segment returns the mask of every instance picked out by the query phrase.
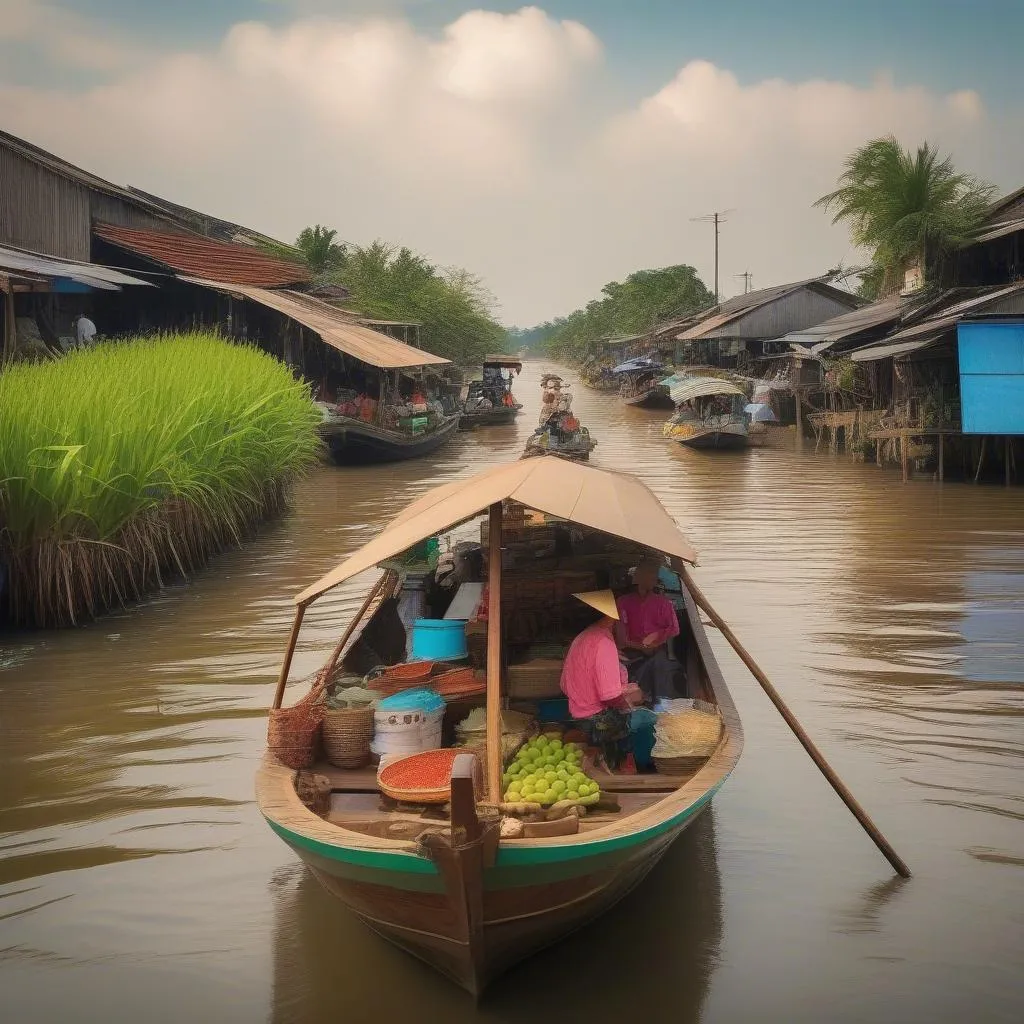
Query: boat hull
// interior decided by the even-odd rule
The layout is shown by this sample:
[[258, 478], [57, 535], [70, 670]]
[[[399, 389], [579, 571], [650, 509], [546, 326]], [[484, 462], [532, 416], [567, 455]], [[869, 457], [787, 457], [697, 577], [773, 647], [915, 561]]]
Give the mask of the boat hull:
[[671, 397], [667, 389], [657, 386], [656, 387], [636, 395], [620, 395], [620, 399], [624, 404], [637, 407], [656, 409], [670, 409], [674, 407]]
[[460, 429], [466, 430], [481, 426], [498, 426], [512, 424], [520, 411], [521, 406], [513, 407], [500, 407], [460, 414]]
[[459, 418], [453, 415], [437, 429], [427, 434], [416, 436], [405, 436], [396, 431], [386, 431], [369, 424], [350, 424], [325, 426], [321, 428], [321, 435], [334, 461], [339, 464], [374, 464], [406, 460], [429, 454], [444, 445], [458, 429]]
[[747, 435], [720, 430], [712, 430], [684, 439], [677, 439], [679, 443], [694, 449], [739, 449], [747, 447], [749, 443]]
[[469, 884], [475, 875], [471, 866], [460, 865], [459, 870], [446, 870], [425, 857], [376, 854], [377, 863], [368, 863], [364, 853], [354, 864], [344, 850], [311, 850], [304, 838], [270, 821], [271, 826], [292, 847], [326, 889], [382, 937], [425, 962], [474, 995], [479, 995], [490, 981], [521, 960], [554, 943], [600, 916], [639, 884], [685, 828], [694, 822], [710, 802], [710, 794], [673, 820], [647, 834], [587, 843], [537, 849], [499, 848], [495, 862], [482, 870], [482, 886]]

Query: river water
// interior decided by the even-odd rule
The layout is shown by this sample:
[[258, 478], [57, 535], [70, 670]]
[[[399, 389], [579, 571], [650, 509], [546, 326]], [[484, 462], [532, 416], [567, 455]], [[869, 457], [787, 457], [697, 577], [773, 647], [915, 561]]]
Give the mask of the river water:
[[[613, 398], [577, 388], [576, 410], [599, 441], [593, 464], [640, 473], [687, 530], [702, 556], [696, 576], [915, 874], [900, 882], [833, 794], [719, 634], [711, 635], [745, 725], [746, 752], [708, 815], [682, 837], [638, 892], [591, 928], [507, 975], [477, 1009], [463, 993], [369, 932], [326, 896], [263, 822], [253, 803], [252, 780], [265, 735], [265, 716], [292, 615], [291, 595], [370, 537], [391, 515], [428, 486], [518, 455], [539, 410], [539, 363], [528, 363], [517, 390], [527, 406], [517, 426], [458, 436], [442, 454], [402, 465], [361, 469], [320, 468], [298, 488], [293, 512], [249, 544], [143, 604], [79, 630], [0, 637], [0, 1020], [13, 1022], [346, 1021], [428, 1020], [533, 1022], [552, 1014], [590, 1021], [991, 1022], [1024, 1020], [1024, 490], [900, 481], [894, 473], [788, 447], [706, 454], [670, 446], [659, 436], [664, 413], [619, 407]], [[363, 595], [356, 580], [311, 609], [292, 678], [314, 670]]]

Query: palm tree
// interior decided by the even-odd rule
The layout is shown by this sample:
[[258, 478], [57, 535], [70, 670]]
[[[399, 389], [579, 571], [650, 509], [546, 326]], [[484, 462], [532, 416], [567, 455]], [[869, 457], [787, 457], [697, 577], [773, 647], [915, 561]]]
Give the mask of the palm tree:
[[339, 268], [344, 264], [346, 253], [345, 246], [334, 241], [337, 234], [336, 230], [324, 228], [318, 224], [313, 227], [305, 227], [297, 238], [296, 246], [301, 252], [309, 269], [315, 274], [320, 275]]
[[848, 157], [837, 189], [818, 199], [814, 205], [833, 213], [833, 223], [847, 221], [851, 224], [853, 243], [873, 249], [873, 269], [882, 295], [898, 289], [906, 269], [917, 263], [926, 277], [941, 256], [967, 241], [982, 220], [996, 192], [994, 187], [973, 177], [956, 172], [949, 157], [944, 158], [926, 142], [915, 154], [903, 149], [893, 136], [869, 141]]

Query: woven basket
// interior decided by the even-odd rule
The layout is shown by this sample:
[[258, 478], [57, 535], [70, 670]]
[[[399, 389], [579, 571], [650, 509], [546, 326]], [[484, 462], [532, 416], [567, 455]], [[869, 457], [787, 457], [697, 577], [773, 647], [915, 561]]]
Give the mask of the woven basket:
[[339, 768], [354, 769], [366, 765], [371, 759], [370, 743], [374, 733], [374, 709], [370, 704], [364, 707], [324, 710], [322, 733], [325, 756], [329, 763]]
[[543, 699], [563, 696], [560, 683], [563, 662], [559, 659], [534, 659], [533, 661], [517, 665], [508, 665], [506, 672], [508, 697], [518, 699]]
[[461, 697], [475, 696], [486, 692], [486, 681], [478, 677], [473, 668], [469, 667], [464, 667], [447, 671], [434, 676], [425, 684], [442, 696], [449, 699]]
[[[395, 800], [406, 803], [441, 804], [449, 802], [451, 793], [451, 774], [455, 759], [467, 751], [457, 748], [446, 748], [425, 751], [388, 762], [378, 773], [378, 785], [383, 794]], [[478, 794], [482, 791], [482, 774], [478, 761], [474, 773], [474, 788]]]
[[269, 714], [267, 737], [268, 747], [272, 755], [282, 764], [290, 768], [299, 769], [308, 767], [313, 763], [324, 714], [323, 694], [328, 682], [327, 672], [321, 671], [314, 679], [314, 683], [307, 695], [291, 707], [272, 709]]

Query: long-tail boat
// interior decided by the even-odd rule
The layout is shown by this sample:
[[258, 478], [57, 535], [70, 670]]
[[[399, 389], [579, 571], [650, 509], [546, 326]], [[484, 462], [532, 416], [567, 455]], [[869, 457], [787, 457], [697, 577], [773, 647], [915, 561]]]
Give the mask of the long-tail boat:
[[[684, 534], [647, 486], [636, 478], [546, 456], [511, 463], [433, 489], [412, 503], [372, 540], [294, 598], [297, 610], [273, 703], [280, 708], [305, 611], [340, 584], [379, 565], [387, 566], [317, 677], [317, 687], [344, 670], [364, 637], [404, 587], [401, 565], [428, 540], [482, 517], [481, 544], [485, 544], [486, 788], [479, 799], [473, 783], [479, 772], [474, 754], [460, 754], [453, 764], [447, 810], [420, 813], [379, 800], [375, 769], [338, 769], [320, 760], [308, 767], [330, 787], [330, 808], [314, 814], [296, 789], [304, 772], [286, 767], [269, 750], [255, 778], [258, 804], [271, 829], [293, 849], [325, 887], [373, 930], [430, 964], [472, 993], [479, 994], [490, 980], [516, 962], [596, 918], [639, 884], [671, 844], [708, 806], [735, 766], [743, 748], [741, 724], [686, 582], [684, 563], [696, 563], [696, 554]], [[510, 694], [512, 637], [524, 606], [514, 607], [525, 590], [540, 583], [573, 606], [572, 592], [584, 586], [622, 584], [619, 570], [653, 554], [660, 555], [681, 628], [676, 656], [685, 669], [687, 694], [720, 716], [721, 728], [708, 756], [670, 773], [601, 774], [602, 802], [574, 820], [571, 834], [507, 837], [502, 808], [502, 711]], [[532, 529], [563, 535], [543, 569], [517, 574], [512, 556]], [[547, 611], [541, 628], [554, 628], [557, 616]]]
[[493, 426], [512, 424], [522, 408], [522, 404], [517, 401], [512, 391], [512, 379], [522, 371], [522, 362], [519, 357], [500, 354], [491, 354], [484, 357], [482, 365], [482, 378], [469, 382], [460, 422], [461, 429], [471, 429], [478, 426]]

